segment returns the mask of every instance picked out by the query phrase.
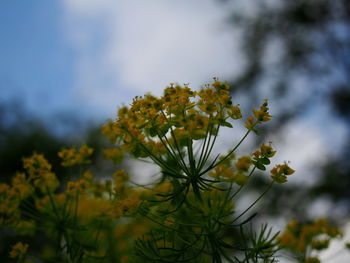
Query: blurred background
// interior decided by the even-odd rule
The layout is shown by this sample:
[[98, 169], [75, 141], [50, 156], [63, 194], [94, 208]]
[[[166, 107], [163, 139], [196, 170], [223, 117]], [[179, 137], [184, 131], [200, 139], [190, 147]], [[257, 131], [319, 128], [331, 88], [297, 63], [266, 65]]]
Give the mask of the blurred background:
[[[21, 159], [34, 151], [45, 154], [60, 174], [65, 173], [58, 168], [57, 151], [64, 146], [78, 145], [84, 141], [98, 149], [106, 143], [98, 134], [99, 127], [108, 119], [114, 118], [117, 108], [124, 104], [129, 104], [134, 96], [150, 92], [158, 96], [169, 82], [188, 83], [195, 89], [217, 77], [232, 84], [233, 102], [241, 104], [246, 115], [264, 99], [269, 98], [273, 118], [260, 137], [250, 136], [251, 143], [241, 151], [251, 152], [254, 144], [271, 141], [279, 152], [276, 162], [287, 161], [298, 172], [290, 178], [290, 183], [274, 189], [265, 199], [257, 212], [280, 227], [288, 219], [297, 219], [305, 222], [316, 217], [327, 217], [346, 228], [350, 212], [350, 104], [350, 3], [346, 0], [297, 0], [293, 1], [273, 0], [189, 0], [118, 1], [108, 0], [20, 1], [0, 1], [0, 181], [7, 181], [21, 166]], [[334, 248], [322, 257], [330, 262], [346, 262], [346, 252]], [[234, 141], [236, 135], [224, 132], [218, 151], [226, 151], [225, 147]], [[255, 180], [254, 185], [258, 193], [269, 178]]]

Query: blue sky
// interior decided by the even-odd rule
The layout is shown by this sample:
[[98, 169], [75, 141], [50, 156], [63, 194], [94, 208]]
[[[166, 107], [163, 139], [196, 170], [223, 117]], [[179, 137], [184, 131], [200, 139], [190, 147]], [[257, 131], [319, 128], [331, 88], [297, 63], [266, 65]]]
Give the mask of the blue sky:
[[199, 5], [189, 1], [155, 1], [146, 4], [135, 1], [84, 0], [48, 1], [18, 1], [0, 1], [0, 78], [1, 100], [19, 99], [30, 113], [46, 118], [57, 112], [74, 112], [104, 119], [113, 114], [118, 106], [129, 101], [134, 96], [148, 92], [159, 93], [170, 82], [190, 83], [197, 88], [215, 76], [230, 77], [235, 70], [235, 64], [229, 58], [232, 54], [232, 45], [223, 43], [229, 43], [233, 41], [224, 26], [224, 16], [228, 11], [209, 0], [205, 0]]
[[1, 99], [19, 99], [27, 109], [38, 115], [47, 114], [60, 110], [73, 107], [71, 90], [73, 85], [74, 73], [73, 68], [76, 57], [76, 53], [66, 40], [64, 30], [62, 26], [62, 7], [58, 5], [59, 1], [0, 1], [0, 77]]

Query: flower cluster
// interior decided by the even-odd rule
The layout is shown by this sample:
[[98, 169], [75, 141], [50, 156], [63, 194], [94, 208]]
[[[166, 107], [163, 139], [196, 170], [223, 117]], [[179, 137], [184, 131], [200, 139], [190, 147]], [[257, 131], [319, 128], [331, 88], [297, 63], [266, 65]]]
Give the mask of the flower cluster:
[[123, 159], [123, 152], [122, 150], [117, 148], [112, 148], [114, 149], [106, 149], [103, 151], [104, 155], [104, 157], [106, 160], [110, 160], [114, 162], [115, 163], [120, 163]]
[[18, 242], [20, 243], [15, 244], [10, 252], [10, 256], [11, 258], [15, 258], [22, 259], [25, 255], [27, 252], [29, 244], [23, 244], [22, 242]]
[[87, 158], [92, 155], [93, 151], [93, 149], [84, 144], [78, 150], [74, 148], [66, 149], [62, 149], [58, 154], [58, 155], [62, 160], [62, 166], [73, 166], [79, 164], [87, 164], [91, 162], [87, 159]]
[[260, 106], [258, 110], [254, 109], [253, 110], [253, 116], [248, 117], [246, 121], [245, 126], [246, 128], [255, 132], [257, 132], [256, 127], [255, 129], [256, 124], [270, 121], [272, 116], [269, 113], [268, 102], [266, 99], [263, 104]]
[[[43, 155], [34, 153], [31, 157], [23, 159], [24, 167], [28, 175], [28, 180], [33, 183], [35, 187], [39, 188], [43, 192], [47, 192], [45, 191], [53, 192], [57, 189], [59, 185], [59, 181], [58, 181], [56, 176], [51, 170], [51, 164], [47, 161]], [[23, 187], [25, 185], [29, 187], [29, 185], [26, 180], [24, 175], [17, 174], [17, 180], [12, 183], [16, 184], [14, 185], [19, 184]]]
[[[132, 248], [132, 241], [149, 228], [147, 222], [141, 222], [144, 226], [142, 230], [138, 227], [140, 220], [135, 217], [138, 207], [142, 200], [144, 189], [132, 188], [127, 184], [130, 176], [123, 170], [118, 170], [112, 175], [113, 179], [102, 182], [95, 180], [93, 174], [87, 170], [82, 172], [77, 179], [68, 181], [64, 190], [58, 191], [59, 181], [51, 170], [52, 166], [43, 155], [35, 153], [31, 156], [23, 159], [24, 173], [18, 173], [13, 177], [11, 185], [5, 184], [0, 184], [0, 226], [11, 227], [19, 236], [32, 236], [43, 232], [56, 243], [61, 244], [62, 239], [69, 250], [59, 247], [51, 249], [49, 254], [43, 250], [43, 259], [52, 262], [59, 262], [72, 260], [79, 261], [77, 258], [84, 254], [85, 260], [92, 260], [96, 257], [106, 257], [109, 248], [114, 247], [116, 252], [119, 248], [124, 248], [124, 252], [118, 252], [124, 260]], [[92, 149], [83, 146], [78, 150], [63, 150], [58, 154], [63, 157], [62, 165], [86, 164], [86, 158], [92, 153]], [[14, 258], [23, 263], [28, 252], [28, 245], [20, 242], [14, 245], [9, 253], [9, 258]], [[117, 242], [119, 234], [124, 229], [131, 229], [128, 236]], [[127, 224], [125, 218], [132, 219]], [[64, 154], [69, 152], [75, 154]]]
[[132, 154], [136, 157], [149, 157], [158, 158], [163, 155], [188, 145], [188, 140], [198, 140], [216, 134], [219, 126], [231, 126], [228, 119], [240, 119], [242, 115], [238, 105], [232, 105], [229, 86], [225, 83], [216, 80], [211, 86], [207, 86], [198, 92], [192, 90], [187, 86], [176, 85], [172, 84], [164, 90], [164, 95], [159, 98], [148, 94], [143, 97], [136, 97], [133, 101], [130, 108], [126, 107], [119, 108], [117, 120], [114, 122], [111, 121], [104, 126], [102, 130], [105, 135], [113, 141], [117, 141], [121, 143], [123, 148]]
[[[239, 185], [243, 185], [248, 181], [249, 177], [247, 173], [252, 164], [252, 161], [250, 156], [243, 156], [237, 159], [235, 163], [231, 162], [236, 158], [234, 158], [234, 154], [231, 154], [230, 158], [228, 158], [223, 162], [222, 162], [214, 168], [214, 170], [209, 173], [209, 176], [221, 181], [230, 182], [235, 183]], [[221, 157], [220, 160], [221, 160], [225, 157]]]
[[314, 222], [305, 224], [300, 223], [294, 220], [287, 224], [286, 230], [281, 234], [277, 238], [281, 247], [287, 249], [296, 254], [297, 258], [302, 262], [321, 262], [315, 254], [318, 250], [319, 251], [327, 249], [331, 240], [338, 237], [342, 235], [340, 231], [337, 227], [330, 225], [326, 219], [319, 219]]
[[285, 164], [280, 164], [275, 166], [270, 172], [271, 172], [271, 177], [275, 182], [279, 183], [283, 183], [287, 182], [287, 177], [295, 172], [292, 168], [289, 167], [287, 163], [283, 163]]
[[[255, 164], [250, 157], [243, 157], [237, 160], [235, 169], [221, 164], [232, 155], [239, 145], [251, 131], [256, 131], [256, 126], [261, 123], [270, 120], [267, 101], [264, 101], [259, 110], [253, 110], [253, 117], [248, 118], [251, 122], [243, 139], [226, 155], [209, 162], [212, 150], [221, 127], [227, 127], [232, 128], [232, 122], [242, 118], [242, 114], [239, 105], [233, 105], [230, 93], [230, 88], [228, 84], [214, 79], [214, 83], [205, 86], [198, 91], [193, 91], [187, 85], [181, 86], [173, 83], [165, 89], [163, 96], [158, 97], [148, 94], [142, 97], [135, 97], [130, 107], [125, 106], [119, 109], [116, 120], [110, 121], [102, 128], [102, 132], [114, 143], [119, 144], [121, 148], [136, 158], [150, 158], [160, 167], [167, 180], [177, 179], [185, 186], [178, 189], [180, 192], [174, 192], [172, 197], [176, 197], [183, 193], [187, 193], [191, 187], [199, 200], [201, 190], [213, 188], [213, 181], [205, 177], [214, 169], [209, 176], [225, 179], [220, 181], [230, 181], [242, 185], [247, 181], [247, 172], [251, 164]], [[193, 149], [196, 143], [201, 145], [197, 154]], [[107, 152], [112, 157], [113, 153]], [[265, 156], [262, 161], [267, 160]]]

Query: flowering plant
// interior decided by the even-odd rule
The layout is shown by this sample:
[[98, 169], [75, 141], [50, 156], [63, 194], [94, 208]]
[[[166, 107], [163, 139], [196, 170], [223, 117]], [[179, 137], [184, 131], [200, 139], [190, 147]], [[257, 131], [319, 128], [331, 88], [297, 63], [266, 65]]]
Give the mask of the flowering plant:
[[[30, 255], [27, 244], [19, 243], [13, 246], [10, 256], [20, 262], [221, 262], [274, 262], [276, 252], [281, 248], [279, 242], [285, 247], [294, 250], [295, 244], [284, 235], [273, 234], [268, 226], [264, 225], [257, 231], [246, 230], [246, 224], [255, 216], [243, 217], [268, 191], [276, 183], [285, 183], [294, 170], [286, 163], [278, 165], [271, 169], [271, 182], [256, 200], [242, 211], [236, 212], [235, 201], [256, 170], [264, 171], [276, 153], [271, 144], [263, 144], [252, 155], [236, 156], [236, 151], [250, 133], [257, 133], [259, 125], [271, 119], [267, 100], [247, 118], [245, 124], [246, 131], [242, 138], [225, 154], [213, 156], [213, 149], [222, 127], [233, 128], [234, 122], [242, 117], [240, 107], [232, 103], [229, 84], [214, 79], [213, 83], [204, 87], [199, 91], [193, 91], [186, 85], [172, 84], [165, 89], [163, 97], [156, 97], [149, 94], [135, 98], [129, 107], [124, 106], [118, 110], [117, 118], [102, 127], [102, 133], [112, 141], [114, 147], [104, 150], [104, 157], [118, 163], [126, 153], [134, 158], [151, 161], [160, 168], [160, 176], [150, 186], [132, 183], [126, 170], [118, 170], [106, 181], [97, 180], [87, 168], [94, 150], [85, 145], [78, 149], [64, 149], [58, 154], [62, 161], [62, 166], [80, 166], [80, 172], [63, 184], [51, 170], [51, 166], [44, 156], [36, 153], [23, 160], [25, 172], [16, 174], [11, 185], [0, 184], [0, 222], [3, 227], [11, 228], [21, 237], [43, 235], [47, 245], [38, 253]], [[331, 237], [336, 237], [338, 232], [333, 231]]]

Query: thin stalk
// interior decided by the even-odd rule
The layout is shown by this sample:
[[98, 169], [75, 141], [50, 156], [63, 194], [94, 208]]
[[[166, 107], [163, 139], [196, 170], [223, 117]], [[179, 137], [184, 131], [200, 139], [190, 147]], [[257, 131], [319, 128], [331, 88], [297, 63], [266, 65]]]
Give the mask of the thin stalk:
[[[244, 184], [240, 186], [236, 191], [230, 198], [231, 201], [240, 191], [241, 191], [244, 186]], [[256, 168], [256, 166], [254, 166], [254, 167], [251, 171], [248, 176], [250, 178], [254, 172]]]
[[[158, 133], [158, 137], [163, 145], [166, 149], [170, 155], [173, 160], [184, 170], [184, 168], [182, 166], [186, 164], [182, 164], [178, 162], [178, 159], [175, 152], [169, 143], [168, 144], [168, 145], [167, 145], [159, 134]], [[167, 141], [168, 141], [166, 137], [165, 137]], [[167, 146], [169, 145], [169, 147]]]
[[203, 143], [200, 157], [198, 163], [198, 165], [199, 167], [202, 161], [203, 156], [206, 145], [206, 143], [208, 139], [208, 134], [210, 138], [211, 136], [211, 131], [212, 129], [211, 118], [212, 120], [211, 115], [208, 122], [208, 125], [206, 131], [206, 135]]
[[[174, 157], [176, 158], [174, 160], [177, 162], [175, 163], [179, 163], [179, 165], [186, 174], [188, 175], [190, 174], [184, 159], [183, 158], [181, 152], [177, 146], [176, 149], [177, 147], [178, 157]], [[164, 134], [164, 137], [169, 146], [172, 150], [173, 151], [175, 156], [176, 156], [176, 152], [175, 151], [171, 145], [167, 137]], [[173, 137], [174, 139], [174, 143], [176, 139], [175, 136], [175, 135]], [[178, 160], [180, 160], [180, 164], [178, 161]], [[181, 165], [182, 162], [182, 167]]]
[[[181, 161], [183, 164], [185, 170], [184, 170], [186, 174], [190, 174], [188, 170], [185, 162], [182, 156], [180, 148], [178, 143], [177, 142], [176, 137], [171, 124], [170, 125], [170, 129], [171, 135], [174, 140], [174, 143]], [[163, 115], [169, 123], [171, 123], [171, 119], [170, 122], [167, 117], [164, 112], [164, 111], [161, 110], [161, 111]]]
[[220, 127], [220, 125], [218, 125], [217, 129], [217, 133], [214, 137], [214, 139], [207, 154], [204, 159], [202, 166], [200, 167], [200, 171], [203, 168], [209, 157], [215, 144], [218, 134]]
[[196, 169], [195, 165], [196, 166], [194, 157], [193, 153], [193, 149], [192, 147], [193, 143], [192, 139], [188, 138], [187, 141], [187, 147], [189, 163], [190, 163], [191, 175], [194, 176], [195, 174]]
[[214, 165], [212, 168], [214, 168], [226, 160], [241, 144], [249, 134], [254, 127], [260, 122], [258, 121], [257, 121], [253, 124], [252, 129], [248, 129], [248, 130], [242, 138], [238, 143], [225, 157], [215, 164]]
[[168, 171], [169, 174], [173, 174], [176, 175], [177, 173], [178, 172], [174, 170], [169, 166], [161, 159], [156, 156], [152, 153], [151, 153], [147, 147], [141, 143], [140, 143], [141, 145], [144, 149], [149, 155], [152, 160], [163, 169]]
[[198, 164], [198, 168], [196, 168], [200, 171], [202, 169], [205, 164], [205, 157], [207, 156], [209, 148], [210, 148], [210, 144], [211, 142], [212, 136], [211, 134], [214, 127], [214, 126], [212, 123], [210, 126], [209, 136], [207, 141], [207, 145], [206, 143], [205, 148], [203, 146], [204, 151], [202, 152], [204, 153], [201, 160], [202, 161]]
[[241, 217], [248, 211], [263, 197], [270, 189], [274, 183], [274, 181], [272, 181], [262, 194], [248, 207], [237, 217], [232, 221], [231, 220], [231, 224], [238, 220]]

